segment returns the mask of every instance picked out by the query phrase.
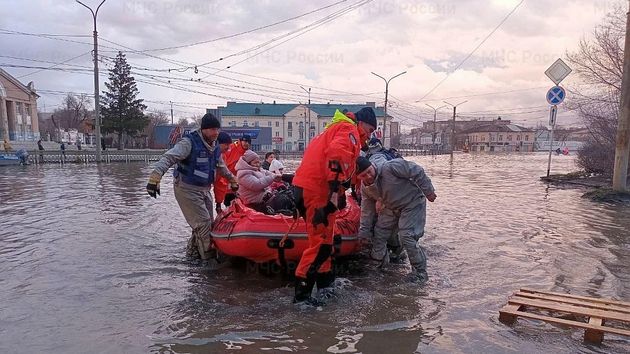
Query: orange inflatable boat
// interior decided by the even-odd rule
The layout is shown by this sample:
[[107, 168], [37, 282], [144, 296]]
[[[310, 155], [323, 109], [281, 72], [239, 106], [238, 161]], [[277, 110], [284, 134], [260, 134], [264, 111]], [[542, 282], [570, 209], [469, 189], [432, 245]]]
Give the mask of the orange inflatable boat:
[[[240, 200], [236, 198], [231, 206], [218, 215], [213, 226], [212, 234], [215, 247], [221, 252], [230, 256], [241, 257], [259, 263], [275, 261], [282, 263], [288, 261], [298, 261], [308, 245], [305, 220], [300, 217], [296, 222], [292, 217], [281, 214], [275, 215], [267, 215], [244, 206]], [[352, 197], [348, 194], [346, 208], [339, 212], [335, 226], [335, 247], [334, 256], [344, 256], [354, 254], [361, 250], [361, 243], [358, 237], [360, 214], [360, 207]]]

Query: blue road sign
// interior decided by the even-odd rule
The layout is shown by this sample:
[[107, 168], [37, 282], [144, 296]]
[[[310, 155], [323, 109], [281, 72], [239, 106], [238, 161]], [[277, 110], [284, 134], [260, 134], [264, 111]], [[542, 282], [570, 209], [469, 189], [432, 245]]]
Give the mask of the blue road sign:
[[562, 103], [565, 98], [566, 94], [565, 90], [561, 87], [557, 86], [555, 86], [548, 90], [546, 97], [548, 103], [552, 105], [557, 105], [561, 103]]

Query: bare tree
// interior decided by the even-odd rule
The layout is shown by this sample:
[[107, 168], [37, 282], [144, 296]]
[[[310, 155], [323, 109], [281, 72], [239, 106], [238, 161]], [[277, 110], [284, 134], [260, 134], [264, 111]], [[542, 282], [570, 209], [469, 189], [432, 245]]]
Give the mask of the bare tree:
[[57, 128], [64, 129], [78, 129], [82, 121], [88, 117], [91, 101], [86, 94], [76, 95], [70, 93], [63, 99], [62, 106], [53, 112], [54, 122]]
[[623, 72], [624, 47], [626, 20], [625, 12], [620, 5], [607, 15], [603, 23], [594, 28], [592, 39], [582, 39], [576, 52], [566, 54], [568, 60], [585, 85], [574, 87], [569, 90], [575, 98], [566, 103], [569, 109], [576, 110], [592, 135], [578, 154], [578, 165], [589, 172], [612, 174], [614, 163], [615, 142], [621, 95], [621, 87]]

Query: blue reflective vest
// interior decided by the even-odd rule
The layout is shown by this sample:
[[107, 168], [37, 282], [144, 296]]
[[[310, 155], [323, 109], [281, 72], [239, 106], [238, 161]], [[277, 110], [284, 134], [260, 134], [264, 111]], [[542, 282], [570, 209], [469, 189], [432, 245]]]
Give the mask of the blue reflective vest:
[[184, 183], [201, 187], [208, 187], [215, 182], [215, 168], [221, 156], [220, 148], [218, 144], [212, 152], [205, 145], [200, 135], [196, 132], [191, 132], [183, 137], [191, 139], [191, 152], [187, 158], [179, 162], [174, 171], [174, 178], [179, 176]]

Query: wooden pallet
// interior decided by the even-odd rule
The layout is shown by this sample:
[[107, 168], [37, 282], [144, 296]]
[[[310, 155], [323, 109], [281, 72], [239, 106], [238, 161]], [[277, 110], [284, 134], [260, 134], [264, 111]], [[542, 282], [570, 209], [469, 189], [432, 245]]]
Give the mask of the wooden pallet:
[[[613, 321], [617, 324], [630, 328], [630, 303], [626, 302], [541, 291], [523, 288], [511, 295], [507, 304], [499, 312], [499, 320], [506, 324], [513, 324], [519, 317], [540, 320], [548, 323], [584, 329], [584, 341], [594, 343], [601, 343], [606, 332], [618, 335], [630, 336], [630, 330], [608, 325], [607, 321]], [[568, 313], [571, 319], [560, 318]], [[579, 320], [586, 319], [585, 323]]]

